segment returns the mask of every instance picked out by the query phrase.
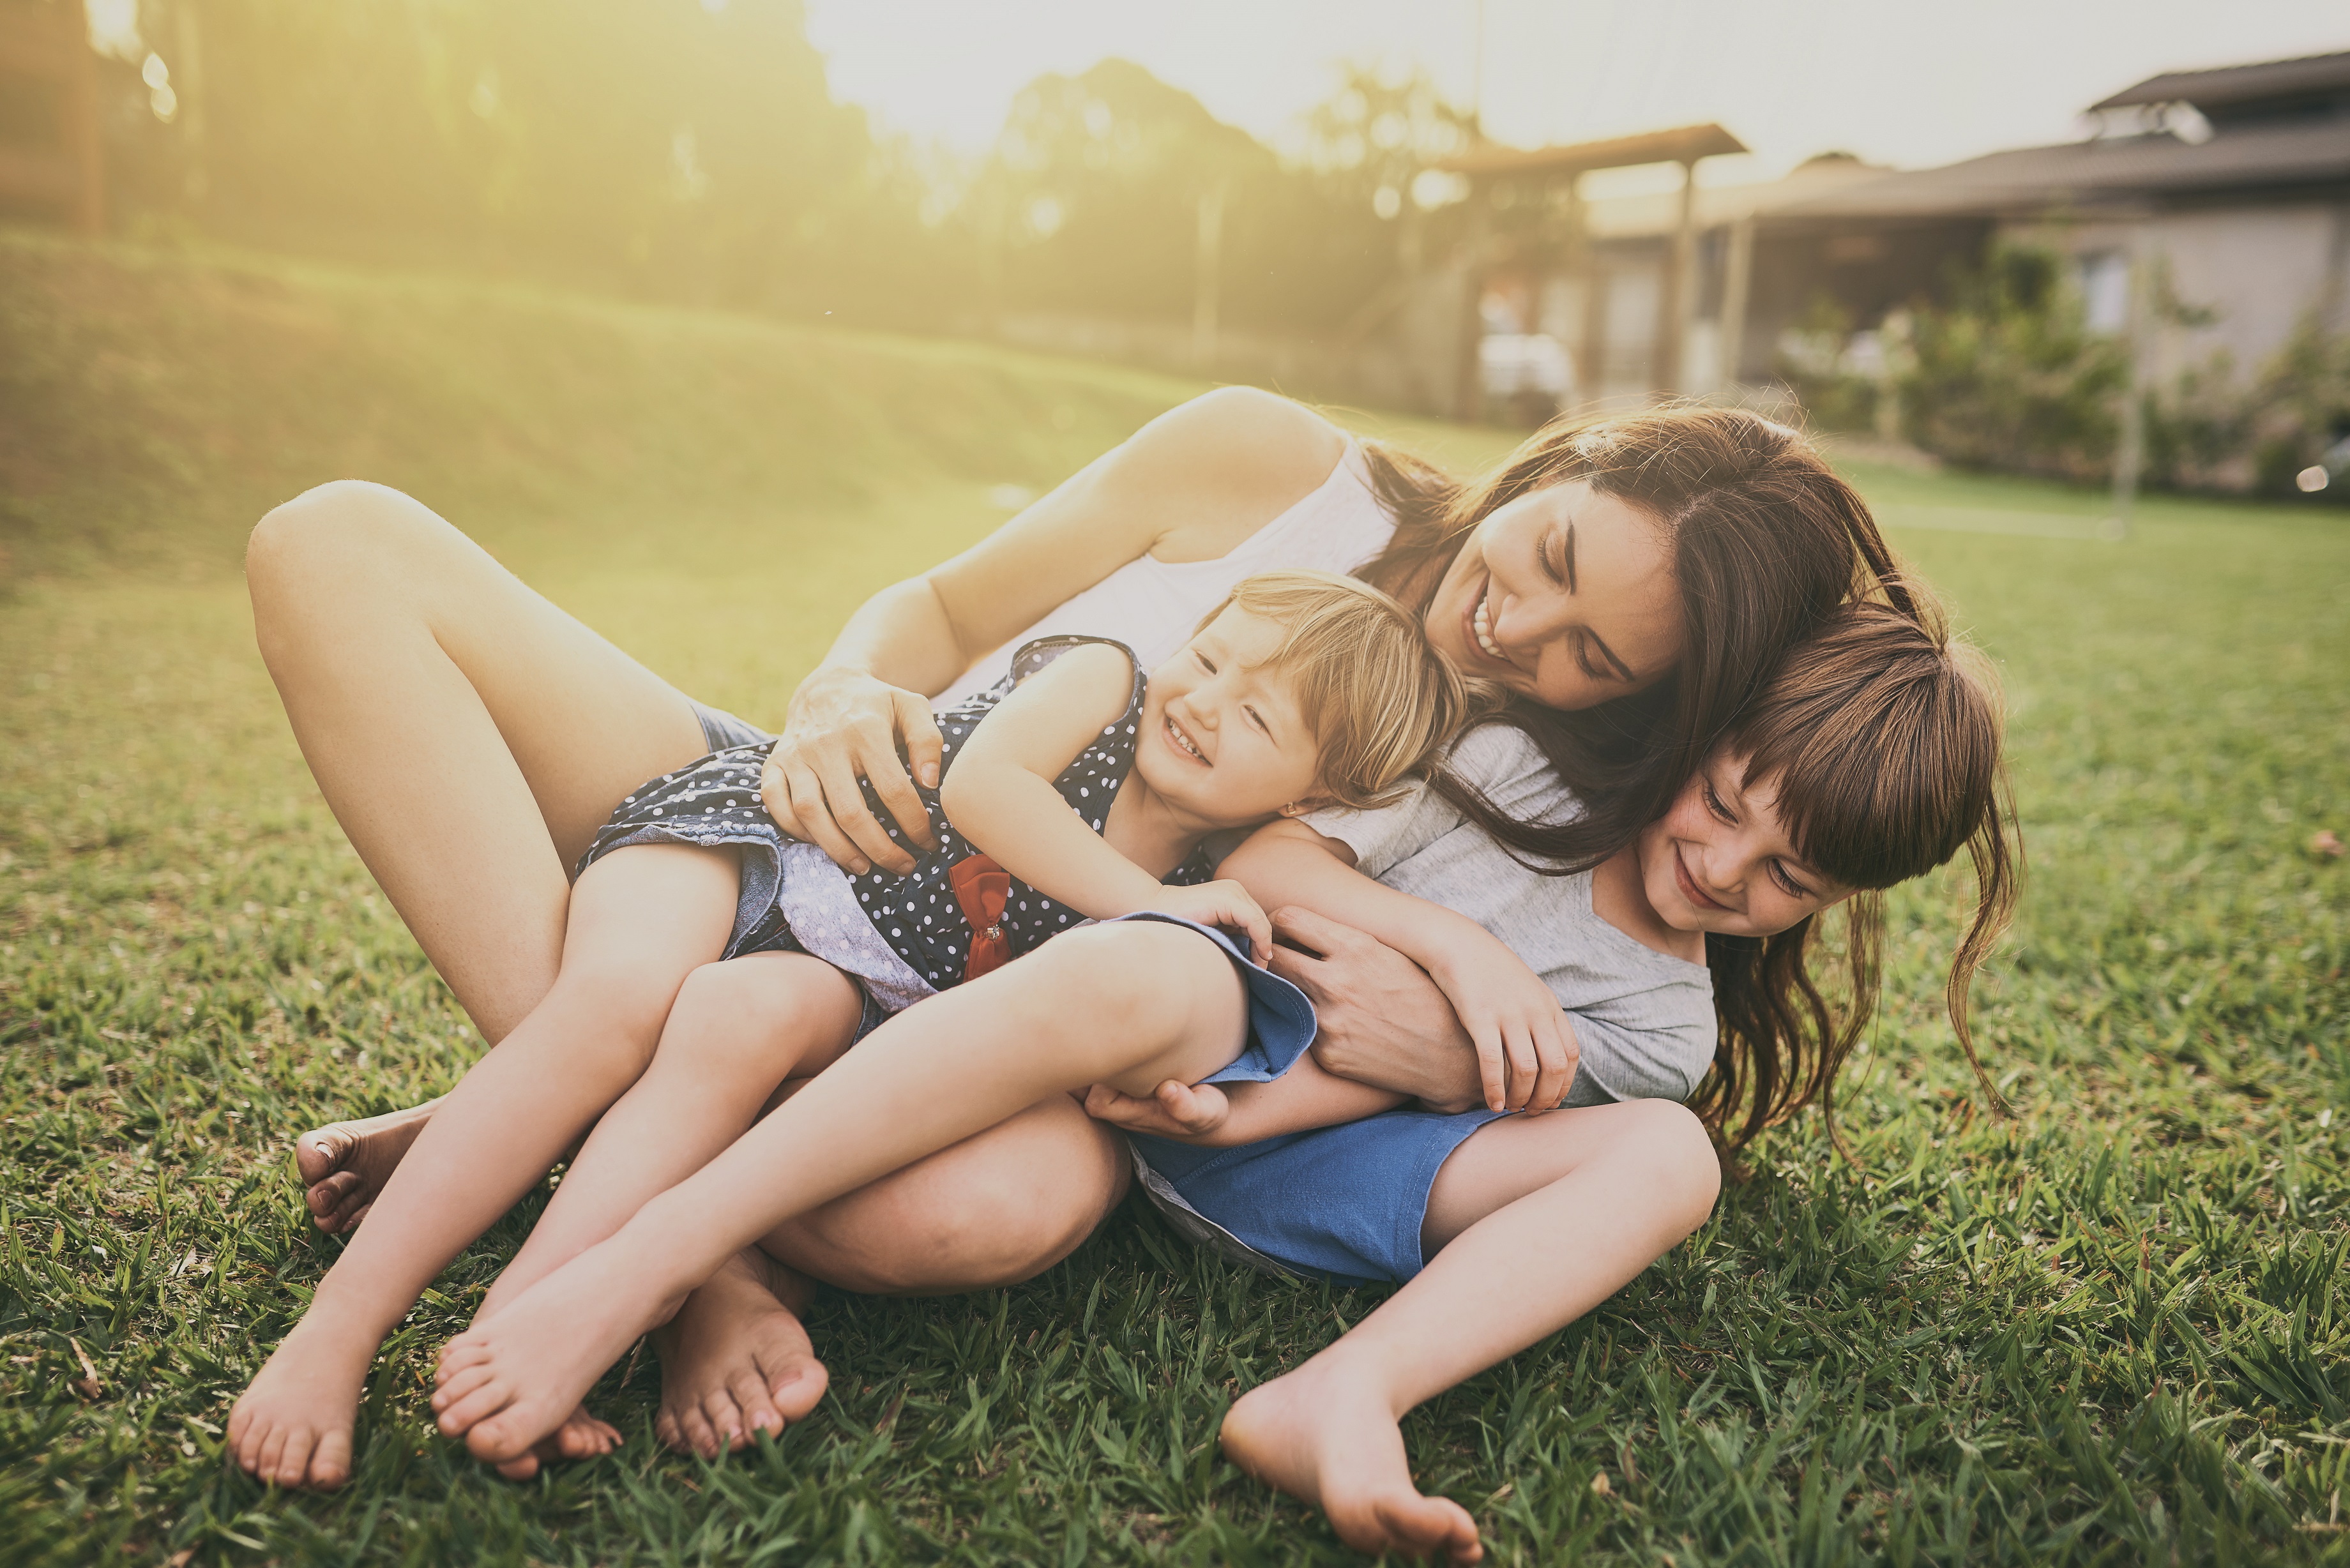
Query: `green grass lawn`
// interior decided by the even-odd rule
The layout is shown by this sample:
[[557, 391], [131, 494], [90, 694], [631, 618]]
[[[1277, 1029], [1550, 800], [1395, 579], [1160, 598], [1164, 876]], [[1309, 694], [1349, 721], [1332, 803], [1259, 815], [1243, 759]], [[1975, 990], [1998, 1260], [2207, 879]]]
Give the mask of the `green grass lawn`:
[[[813, 1319], [833, 1392], [778, 1444], [712, 1466], [654, 1442], [650, 1357], [610, 1376], [596, 1397], [629, 1435], [617, 1458], [509, 1486], [433, 1434], [423, 1406], [432, 1361], [529, 1223], [530, 1201], [451, 1269], [387, 1347], [362, 1415], [356, 1482], [332, 1498], [272, 1493], [223, 1461], [220, 1425], [336, 1251], [305, 1222], [288, 1151], [305, 1127], [445, 1089], [469, 1060], [471, 1034], [317, 798], [253, 649], [235, 563], [243, 531], [268, 503], [326, 477], [365, 472], [421, 493], [560, 601], [696, 694], [766, 722], [862, 593], [983, 533], [1014, 504], [1196, 388], [1168, 379], [958, 345], [872, 338], [482, 286], [0, 239], [0, 1563], [1344, 1562], [1320, 1520], [1222, 1464], [1212, 1434], [1230, 1398], [1326, 1344], [1380, 1298], [1258, 1278], [1191, 1251], [1131, 1207], [1067, 1263], [1021, 1288], [925, 1303], [828, 1298]], [[1709, 1226], [1587, 1320], [1432, 1404], [1405, 1426], [1419, 1477], [1475, 1510], [1497, 1561], [1667, 1563], [2350, 1562], [2350, 1324], [2345, 1117], [2350, 1117], [2350, 866], [2308, 847], [2318, 829], [2350, 830], [2350, 517], [2157, 499], [2126, 544], [2062, 536], [2099, 498], [2019, 482], [1856, 468], [1855, 476], [2006, 673], [2033, 880], [2015, 938], [1980, 991], [1984, 1054], [2019, 1114], [1985, 1115], [1935, 1002], [1964, 890], [1947, 879], [1897, 898], [1887, 1003], [1846, 1095], [1856, 1168], [1834, 1160], [1815, 1118], [1772, 1135]], [[1506, 445], [1496, 433], [1363, 421], [1466, 463]]]

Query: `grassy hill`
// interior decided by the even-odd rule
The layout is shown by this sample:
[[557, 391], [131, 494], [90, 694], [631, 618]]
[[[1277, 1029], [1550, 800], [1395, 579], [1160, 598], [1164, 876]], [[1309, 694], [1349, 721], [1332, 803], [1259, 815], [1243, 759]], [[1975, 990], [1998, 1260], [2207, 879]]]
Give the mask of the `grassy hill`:
[[[1327, 1342], [1378, 1299], [1242, 1274], [1129, 1210], [1066, 1263], [1024, 1287], [934, 1303], [830, 1298], [814, 1325], [835, 1377], [825, 1405], [775, 1448], [716, 1467], [668, 1456], [650, 1438], [651, 1366], [610, 1376], [595, 1397], [629, 1435], [615, 1459], [508, 1487], [432, 1435], [421, 1398], [434, 1345], [462, 1324], [536, 1207], [531, 1199], [445, 1273], [378, 1365], [353, 1488], [326, 1500], [270, 1494], [222, 1465], [217, 1427], [335, 1251], [306, 1227], [286, 1170], [292, 1137], [327, 1116], [407, 1103], [449, 1085], [471, 1057], [470, 1033], [318, 801], [254, 652], [236, 561], [251, 520], [307, 484], [350, 473], [401, 484], [444, 510], [550, 594], [692, 692], [766, 722], [862, 592], [963, 544], [1195, 386], [1097, 366], [433, 279], [339, 273], [257, 259], [87, 248], [0, 236], [0, 522], [16, 576], [0, 620], [0, 1561], [33, 1563], [1347, 1562], [1324, 1527], [1219, 1462], [1211, 1438], [1228, 1398]], [[1851, 465], [1897, 538], [2002, 665], [2033, 878], [2015, 939], [1979, 995], [1986, 1056], [2020, 1115], [1981, 1116], [1935, 1000], [1960, 884], [1934, 879], [1894, 899], [1887, 997], [1842, 1118], [1862, 1168], [1836, 1163], [1814, 1118], [1771, 1136], [1709, 1226], [1587, 1320], [1429, 1407], [1405, 1428], [1421, 1478], [1476, 1510], [1499, 1563], [2094, 1563], [2350, 1560], [2350, 1328], [2338, 1283], [2350, 1259], [2350, 864], [2310, 848], [2320, 828], [2350, 836], [2350, 528], [2327, 514], [2164, 499], [2126, 544], [2096, 539], [2099, 497], [2041, 484]], [[1465, 465], [1507, 445], [1499, 433], [1390, 421], [1380, 428]]]

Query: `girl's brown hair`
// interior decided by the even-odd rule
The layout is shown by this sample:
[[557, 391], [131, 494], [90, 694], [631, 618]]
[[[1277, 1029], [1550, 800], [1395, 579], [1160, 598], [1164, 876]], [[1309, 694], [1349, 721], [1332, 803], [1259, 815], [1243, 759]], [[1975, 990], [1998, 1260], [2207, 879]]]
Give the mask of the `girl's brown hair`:
[[1970, 855], [1977, 888], [1975, 914], [1950, 968], [1944, 999], [1959, 1041], [1992, 1105], [2004, 1107], [1972, 1044], [1968, 1006], [1971, 978], [2013, 911], [2023, 858], [2002, 760], [2002, 708], [1996, 681], [1976, 650], [1950, 636], [1939, 606], [1915, 587], [1901, 587], [1900, 604], [1855, 601], [1785, 657], [1721, 743], [1721, 753], [1742, 763], [1745, 778], [1773, 790], [1777, 812], [1806, 864], [1857, 893], [1849, 901], [1842, 1023], [1808, 971], [1817, 915], [1764, 939], [1707, 936], [1720, 1026], [1714, 1068], [1690, 1103], [1733, 1154], [1762, 1129], [1818, 1101], [1834, 1131], [1834, 1080], [1876, 1009], [1884, 922], [1881, 891], [1948, 863], [1964, 847]]
[[1556, 421], [1528, 440], [1495, 472], [1463, 483], [1380, 442], [1363, 443], [1378, 495], [1398, 524], [1390, 545], [1359, 574], [1416, 608], [1424, 608], [1471, 528], [1495, 509], [1531, 492], [1578, 479], [1643, 511], [1669, 534], [1686, 638], [1673, 674], [1648, 691], [1574, 713], [1552, 710], [1513, 697], [1504, 715], [1534, 739], [1585, 809], [1568, 823], [1519, 823], [1449, 777], [1439, 785], [1470, 817], [1527, 864], [1562, 873], [1587, 868], [1624, 847], [1664, 811], [1712, 745], [1731, 728], [1777, 660], [1856, 592], [1880, 584], [1898, 607], [1908, 607], [1894, 560], [1865, 504], [1795, 431], [1742, 410], [1689, 407]]
[[1331, 804], [1355, 809], [1373, 809], [1399, 798], [1467, 721], [1495, 705], [1487, 683], [1466, 681], [1429, 643], [1420, 617], [1365, 581], [1306, 568], [1263, 572], [1243, 579], [1199, 624], [1201, 630], [1233, 606], [1283, 628], [1284, 639], [1264, 663], [1294, 671], [1301, 714], [1321, 748], [1319, 788]]

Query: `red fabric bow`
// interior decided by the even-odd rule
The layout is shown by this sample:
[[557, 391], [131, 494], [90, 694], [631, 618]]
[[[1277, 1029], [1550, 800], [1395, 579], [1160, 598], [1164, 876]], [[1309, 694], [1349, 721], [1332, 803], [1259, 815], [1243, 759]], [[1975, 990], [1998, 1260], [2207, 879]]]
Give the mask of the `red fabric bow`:
[[1011, 958], [1009, 939], [1002, 925], [1011, 880], [1007, 872], [989, 856], [976, 855], [955, 865], [950, 869], [950, 883], [961, 910], [973, 933], [963, 979], [968, 981], [1000, 967]]

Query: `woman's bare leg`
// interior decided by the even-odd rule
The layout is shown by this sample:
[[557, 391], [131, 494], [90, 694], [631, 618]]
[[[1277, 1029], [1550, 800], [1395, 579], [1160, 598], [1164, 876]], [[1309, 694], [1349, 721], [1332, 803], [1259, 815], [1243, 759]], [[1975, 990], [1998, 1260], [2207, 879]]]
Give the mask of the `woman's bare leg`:
[[604, 1367], [737, 1252], [780, 1223], [1008, 1118], [1046, 1095], [1099, 1082], [1143, 1094], [1169, 1076], [1194, 1081], [1232, 1060], [1247, 1028], [1244, 989], [1221, 949], [1172, 924], [1126, 923], [1067, 932], [1021, 961], [937, 997], [892, 1020], [689, 1180], [651, 1199], [612, 1238], [588, 1251], [444, 1349], [434, 1403], [444, 1433], [465, 1435], [475, 1456], [497, 1464], [515, 1457], [561, 1423]]
[[452, 1090], [386, 1186], [371, 1223], [362, 1228], [326, 1275], [303, 1316], [232, 1410], [226, 1437], [241, 1466], [280, 1485], [338, 1486], [348, 1477], [356, 1404], [376, 1348], [440, 1270], [522, 1196], [642, 1071], [681, 983], [722, 949], [734, 912], [738, 878], [734, 857], [673, 845], [627, 848], [588, 868], [571, 900], [564, 965], [553, 992]]
[[1124, 1141], [1113, 1129], [1087, 1116], [1074, 1097], [1057, 1094], [989, 1129], [784, 1224], [720, 1269], [653, 1337], [664, 1372], [657, 1433], [669, 1445], [709, 1457], [750, 1443], [758, 1430], [776, 1432], [821, 1395], [827, 1377], [800, 1320], [818, 1282], [866, 1293], [945, 1294], [1026, 1281], [1066, 1258], [1101, 1225], [1123, 1198], [1131, 1176]]
[[1322, 1506], [1343, 1540], [1357, 1549], [1476, 1561], [1482, 1555], [1474, 1520], [1451, 1500], [1423, 1496], [1413, 1487], [1398, 1422], [1413, 1407], [1536, 1342], [1590, 1311], [1705, 1221], [1719, 1190], [1719, 1165], [1701, 1125], [1683, 1106], [1650, 1100], [1561, 1111], [1489, 1123], [1460, 1147], [1438, 1173], [1422, 1231], [1424, 1251], [1437, 1250], [1424, 1270], [1347, 1334], [1295, 1371], [1245, 1394], [1226, 1417], [1221, 1440], [1234, 1462], [1276, 1488]]
[[[528, 587], [422, 504], [380, 485], [338, 481], [275, 509], [255, 528], [245, 561], [257, 639], [306, 758], [346, 835], [487, 1043], [501, 1041], [549, 992], [561, 954], [568, 867], [629, 790], [704, 753], [707, 744], [684, 696]], [[353, 1225], [418, 1131], [421, 1116], [409, 1112], [322, 1128], [299, 1141], [296, 1158], [322, 1230]]]

